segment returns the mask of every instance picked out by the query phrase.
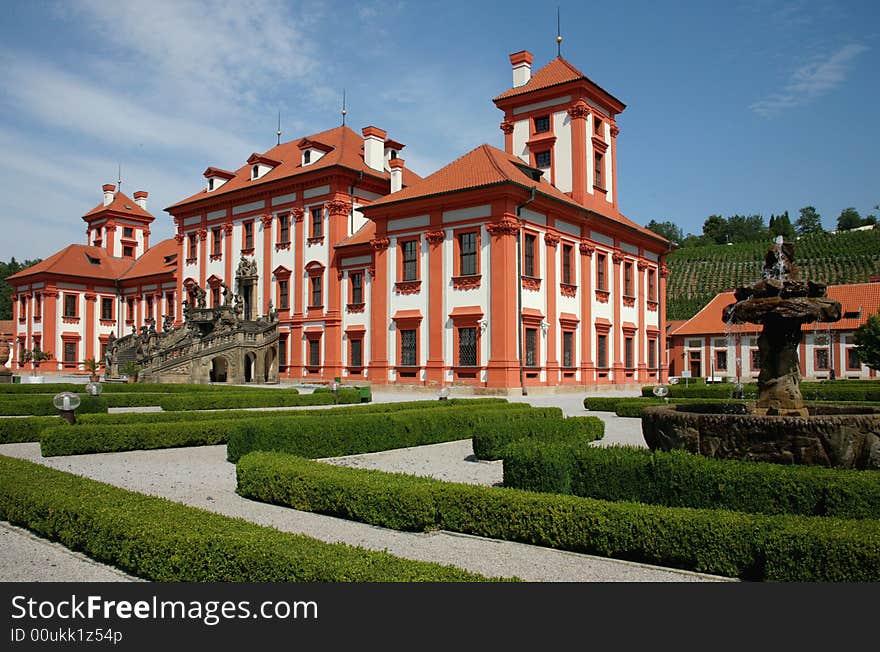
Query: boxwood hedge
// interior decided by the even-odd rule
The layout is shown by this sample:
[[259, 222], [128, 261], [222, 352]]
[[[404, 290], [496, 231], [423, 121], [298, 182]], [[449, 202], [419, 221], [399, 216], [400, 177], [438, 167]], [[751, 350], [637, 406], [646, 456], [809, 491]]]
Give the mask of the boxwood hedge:
[[714, 459], [682, 451], [656, 452], [628, 447], [601, 448], [565, 446], [560, 444], [535, 445], [530, 441], [506, 449], [504, 468], [504, 485], [525, 490], [556, 492], [606, 500], [634, 501], [665, 506], [731, 510], [767, 514], [813, 515], [852, 519], [880, 519], [880, 472]]
[[[186, 384], [160, 383], [134, 383], [102, 382], [102, 393], [182, 393], [205, 392], [226, 392], [265, 391], [265, 386]], [[64, 391], [84, 392], [84, 383], [26, 383], [0, 385], [0, 397], [8, 395], [37, 394], [53, 394]], [[284, 387], [285, 391], [298, 393], [298, 389], [291, 387]]]
[[[858, 381], [848, 382], [831, 381], [827, 382], [800, 382], [800, 389], [804, 400], [825, 401], [868, 401], [873, 402], [880, 401], [880, 384], [870, 381]], [[673, 385], [667, 385], [670, 398], [728, 398], [732, 397], [735, 385], [730, 383], [708, 385], [702, 384], [690, 384], [686, 386], [680, 383]], [[744, 384], [744, 390], [747, 396], [757, 396], [757, 385], [753, 383]], [[653, 396], [653, 385], [642, 387], [642, 395], [648, 397]]]
[[340, 544], [330, 544], [302, 535], [288, 533], [154, 497], [139, 494], [25, 461], [0, 456], [0, 518], [137, 576], [154, 581], [219, 582], [290, 582], [485, 581], [484, 577], [450, 566], [402, 559], [383, 552], [375, 552]]
[[880, 581], [880, 521], [791, 516], [770, 516], [730, 511], [677, 508], [452, 483], [406, 475], [332, 466], [284, 454], [256, 452], [243, 457], [237, 464], [238, 493], [250, 498], [399, 529], [414, 530], [442, 529], [480, 536], [753, 580], [792, 581]]
[[33, 442], [38, 441], [42, 431], [47, 428], [66, 424], [68, 423], [59, 417], [56, 411], [56, 416], [16, 417], [0, 418], [0, 444], [10, 443]]
[[324, 393], [300, 395], [284, 390], [265, 390], [257, 392], [237, 393], [210, 393], [170, 395], [162, 397], [157, 404], [167, 411], [198, 410], [228, 409], [262, 407], [279, 407], [320, 405], [360, 403], [360, 392], [355, 389], [344, 389], [339, 391], [337, 397], [332, 393]]
[[555, 419], [512, 421], [497, 430], [479, 430], [473, 434], [473, 446], [474, 454], [478, 459], [489, 460], [502, 459], [504, 450], [511, 442], [526, 438], [542, 440], [552, 440], [563, 439], [578, 444], [585, 444], [600, 439], [604, 436], [604, 422], [597, 417], [573, 417], [564, 419]]

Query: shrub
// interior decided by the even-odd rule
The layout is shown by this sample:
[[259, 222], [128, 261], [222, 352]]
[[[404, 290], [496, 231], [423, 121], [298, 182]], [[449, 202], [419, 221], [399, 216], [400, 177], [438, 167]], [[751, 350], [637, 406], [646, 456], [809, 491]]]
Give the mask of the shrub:
[[137, 576], [155, 581], [219, 582], [295, 582], [483, 581], [484, 577], [450, 566], [402, 559], [383, 552], [375, 552], [340, 544], [330, 544], [302, 535], [288, 533], [154, 497], [139, 494], [21, 460], [0, 456], [0, 518], [12, 523]]
[[38, 416], [36, 417], [8, 418], [0, 418], [0, 444], [11, 443], [34, 442], [39, 440], [40, 433], [46, 428], [68, 423], [58, 416]]
[[[263, 407], [279, 407], [321, 405], [331, 405], [335, 403], [334, 395], [330, 393], [300, 395], [283, 390], [265, 390], [258, 392], [213, 394], [171, 395], [163, 397], [158, 403], [165, 411], [228, 409]], [[358, 390], [348, 389], [338, 391], [338, 400], [340, 404], [361, 402]]]
[[507, 449], [504, 467], [504, 486], [536, 491], [548, 491], [613, 501], [630, 501], [675, 507], [719, 509], [768, 514], [816, 515], [852, 519], [880, 519], [880, 472], [847, 470], [741, 461], [712, 459], [683, 451], [656, 452], [626, 447], [608, 448], [518, 445]]
[[[816, 401], [846, 401], [875, 402], [880, 401], [880, 387], [877, 383], [861, 381], [845, 382], [836, 381], [830, 382], [804, 382], [800, 383], [801, 394], [805, 400]], [[668, 398], [714, 398], [723, 399], [732, 397], [735, 385], [730, 383], [723, 383], [711, 385], [697, 385], [691, 383], [687, 386], [681, 384], [667, 385], [669, 391]], [[747, 396], [755, 397], [757, 393], [757, 385], [753, 383], [744, 384], [744, 391]], [[642, 396], [653, 397], [653, 386], [644, 386], [642, 390]]]
[[470, 407], [428, 410], [417, 410], [386, 414], [327, 416], [293, 419], [259, 419], [231, 422], [227, 449], [227, 458], [234, 462], [246, 453], [256, 450], [266, 450], [290, 453], [311, 458], [341, 456], [425, 445], [469, 438], [481, 431], [498, 430], [517, 420], [530, 420], [561, 419], [561, 410], [557, 408], [534, 408], [526, 409], [505, 407], [476, 409]]
[[[160, 393], [167, 394], [204, 392], [237, 393], [256, 391], [280, 391], [276, 389], [267, 389], [263, 386], [255, 385], [251, 386], [161, 383], [134, 383], [106, 382], [102, 384], [103, 394], [134, 393]], [[84, 391], [84, 384], [66, 383], [27, 383], [23, 384], [14, 384], [0, 385], [0, 398], [24, 394], [55, 394], [62, 391], [68, 391], [79, 392]], [[298, 389], [291, 387], [284, 387], [282, 391], [293, 393], [298, 393]]]
[[[747, 579], [782, 581], [877, 581], [880, 577], [880, 522], [872, 520], [856, 521], [813, 517], [769, 516], [727, 511], [663, 507], [454, 483], [378, 471], [338, 467], [283, 454], [259, 452], [245, 456], [237, 463], [238, 492], [246, 497], [366, 522], [380, 526], [411, 530], [443, 529], [468, 534]], [[536, 444], [523, 441], [512, 446]]]
[[563, 439], [572, 443], [583, 444], [600, 439], [604, 436], [604, 423], [598, 417], [573, 417], [564, 419], [547, 419], [542, 421], [530, 420], [517, 421], [506, 424], [499, 430], [481, 430], [473, 434], [473, 448], [476, 458], [486, 460], [497, 460], [502, 458], [504, 449], [512, 442], [525, 438], [532, 438], [541, 441]]
[[[51, 395], [27, 395], [8, 400], [0, 400], [0, 415], [9, 416], [37, 416], [58, 415], [58, 411], [53, 404]], [[81, 403], [76, 414], [98, 412], [107, 412], [108, 404], [106, 397], [93, 397], [86, 394], [80, 394]]]

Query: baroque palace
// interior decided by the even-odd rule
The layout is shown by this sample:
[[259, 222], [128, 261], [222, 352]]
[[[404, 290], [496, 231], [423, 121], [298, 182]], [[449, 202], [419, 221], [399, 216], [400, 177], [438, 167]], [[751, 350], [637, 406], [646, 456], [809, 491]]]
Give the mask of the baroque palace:
[[279, 144], [233, 171], [208, 166], [205, 188], [167, 208], [177, 227], [176, 237], [149, 247], [151, 216], [146, 210], [146, 192], [134, 193], [134, 201], [106, 184], [103, 203], [86, 214], [88, 245], [72, 245], [8, 280], [15, 289], [15, 366], [29, 366], [27, 351], [37, 348], [52, 356], [41, 364], [42, 371], [81, 370], [86, 358], [104, 359], [108, 341], [146, 327], [158, 333], [180, 325], [196, 296], [206, 308], [235, 305], [242, 319], [277, 323], [277, 377], [300, 381], [345, 380], [407, 385], [469, 385], [492, 388], [639, 383], [665, 376], [665, 290], [667, 241], [619, 213], [616, 153], [617, 117], [626, 106], [560, 56], [532, 74], [533, 55], [524, 50], [510, 56], [514, 84], [492, 100], [503, 113], [504, 150], [482, 144], [424, 179], [405, 167], [402, 144], [374, 125], [358, 133], [344, 126]]

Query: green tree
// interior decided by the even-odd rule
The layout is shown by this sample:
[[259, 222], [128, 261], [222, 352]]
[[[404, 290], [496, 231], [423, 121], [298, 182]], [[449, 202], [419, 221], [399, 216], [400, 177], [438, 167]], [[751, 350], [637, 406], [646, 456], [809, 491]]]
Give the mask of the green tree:
[[769, 235], [774, 238], [779, 235], [781, 235], [788, 240], [794, 239], [795, 235], [796, 235], [794, 226], [792, 225], [787, 210], [784, 213], [778, 216], [771, 216], [769, 227]]
[[752, 215], [748, 216], [740, 215], [732, 215], [727, 220], [726, 232], [727, 240], [722, 240], [722, 242], [728, 241], [732, 243], [749, 242], [759, 241], [768, 239], [769, 233], [767, 228], [761, 215]]
[[807, 206], [800, 209], [800, 214], [795, 224], [798, 236], [824, 232], [821, 222], [820, 216], [813, 206]]
[[713, 242], [720, 244], [725, 242], [727, 222], [721, 215], [710, 215], [705, 221], [703, 225], [703, 235]]
[[880, 313], [879, 313], [868, 318], [867, 322], [857, 329], [854, 333], [854, 337], [855, 349], [861, 362], [874, 369], [880, 369]]
[[5, 279], [9, 276], [38, 263], [41, 259], [31, 260], [26, 260], [20, 263], [13, 256], [8, 263], [0, 261], [0, 320], [9, 320], [13, 317], [11, 298], [11, 289]]
[[671, 221], [658, 222], [652, 219], [647, 225], [648, 229], [673, 242], [680, 243], [684, 240], [684, 235], [682, 229], [676, 225]]
[[848, 207], [841, 212], [837, 220], [837, 230], [840, 231], [850, 230], [862, 226], [862, 219], [858, 211], [853, 207]]

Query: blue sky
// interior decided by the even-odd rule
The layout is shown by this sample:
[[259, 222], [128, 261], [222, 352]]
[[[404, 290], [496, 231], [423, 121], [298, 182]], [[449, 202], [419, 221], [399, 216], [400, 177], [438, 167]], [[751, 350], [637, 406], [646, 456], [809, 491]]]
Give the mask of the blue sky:
[[484, 142], [503, 147], [499, 113], [490, 99], [512, 84], [508, 53], [528, 48], [540, 68], [555, 55], [556, 6], [561, 6], [564, 57], [629, 106], [619, 118], [618, 169], [621, 211], [639, 223], [668, 219], [697, 234], [709, 214], [798, 212], [801, 206], [814, 205], [830, 229], [842, 208], [853, 206], [866, 215], [880, 202], [880, 75], [880, 4], [875, 1], [765, 0], [588, 3], [579, 1], [433, 2], [410, 0], [312, 2], [172, 0], [83, 1], [8, 3], [0, 29], [0, 180], [0, 259], [44, 257], [71, 242], [86, 242], [82, 215], [101, 201], [101, 185], [116, 180], [117, 163], [122, 165], [123, 191], [149, 190], [154, 240], [172, 236], [172, 223], [163, 208], [201, 188], [207, 165], [236, 169], [253, 153], [273, 146], [279, 109], [285, 141], [338, 125], [342, 88], [348, 89], [348, 124], [357, 130], [372, 123], [407, 145], [402, 155], [419, 174], [429, 173]]

